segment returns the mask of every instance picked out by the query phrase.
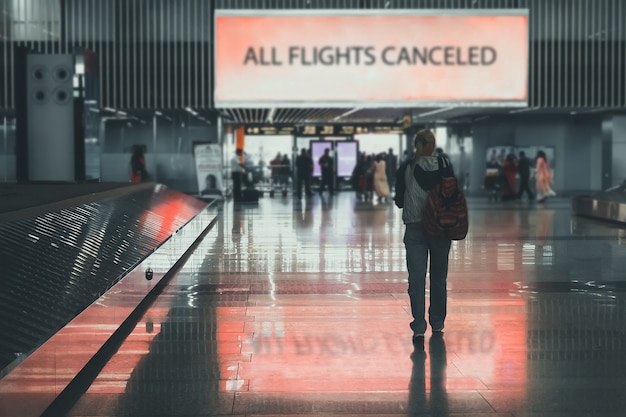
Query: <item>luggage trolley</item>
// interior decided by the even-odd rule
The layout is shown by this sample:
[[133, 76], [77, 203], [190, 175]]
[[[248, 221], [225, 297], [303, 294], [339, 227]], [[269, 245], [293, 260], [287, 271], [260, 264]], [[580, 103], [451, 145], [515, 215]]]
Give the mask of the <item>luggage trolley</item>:
[[495, 168], [488, 168], [485, 175], [483, 187], [485, 190], [489, 191], [489, 201], [497, 201], [501, 199], [501, 193], [502, 189], [501, 178], [499, 169]]

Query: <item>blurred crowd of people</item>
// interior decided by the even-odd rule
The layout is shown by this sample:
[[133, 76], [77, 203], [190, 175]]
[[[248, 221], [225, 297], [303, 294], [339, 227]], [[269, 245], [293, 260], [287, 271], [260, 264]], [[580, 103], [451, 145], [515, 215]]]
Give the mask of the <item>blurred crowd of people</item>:
[[[264, 174], [265, 164], [262, 160], [255, 166], [247, 154], [237, 153], [233, 161], [233, 170], [236, 174], [235, 189], [241, 189], [241, 185], [252, 184], [266, 180], [273, 187], [285, 190], [291, 188], [293, 179], [293, 191], [299, 197], [303, 196], [312, 197], [313, 170], [316, 163], [320, 168], [319, 193], [335, 194], [337, 186], [335, 162], [330, 149], [326, 149], [321, 157], [315, 162], [312, 157], [310, 149], [302, 148], [293, 165], [287, 153], [278, 153], [269, 163], [269, 179]], [[543, 202], [549, 197], [557, 195], [552, 189], [553, 176], [545, 152], [540, 150], [535, 157], [534, 167], [524, 151], [520, 151], [518, 155], [513, 154], [497, 155], [495, 149], [488, 159], [484, 188], [498, 193], [498, 198], [505, 201], [520, 199], [526, 194], [528, 199]], [[356, 192], [357, 201], [386, 203], [390, 202], [398, 168], [401, 163], [413, 157], [408, 151], [400, 158], [390, 149], [377, 153], [360, 152], [350, 179], [350, 186]], [[442, 148], [436, 148], [434, 156], [446, 156]], [[534, 178], [535, 194], [531, 189], [531, 182]], [[516, 179], [519, 175], [519, 185]]]
[[364, 152], [360, 153], [358, 161], [352, 173], [351, 180], [352, 187], [356, 191], [357, 199], [361, 201], [373, 201], [375, 196], [378, 202], [386, 203], [391, 201], [390, 195], [393, 188], [398, 167], [398, 157], [393, 153], [393, 149], [389, 148], [387, 152], [384, 152], [368, 154]]
[[[491, 154], [487, 162], [487, 174], [485, 178], [484, 188], [491, 191], [500, 193], [499, 198], [504, 201], [521, 199], [525, 193], [530, 201], [536, 198], [530, 188], [531, 179], [534, 178], [535, 184], [537, 202], [544, 203], [548, 197], [557, 195], [552, 189], [553, 175], [545, 151], [539, 150], [535, 157], [534, 170], [530, 162], [524, 151], [520, 151], [517, 157], [514, 153], [510, 153], [505, 156], [501, 155], [496, 155], [495, 149]], [[517, 187], [517, 178], [518, 174], [520, 179], [519, 187]], [[489, 172], [493, 170], [493, 174]]]

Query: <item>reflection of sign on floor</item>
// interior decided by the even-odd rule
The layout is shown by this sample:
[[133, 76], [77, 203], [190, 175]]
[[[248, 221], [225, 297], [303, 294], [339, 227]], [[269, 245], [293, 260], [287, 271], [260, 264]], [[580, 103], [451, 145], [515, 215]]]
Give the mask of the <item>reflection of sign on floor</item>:
[[[406, 350], [405, 340], [399, 339], [395, 333], [378, 333], [370, 335], [360, 335], [343, 333], [339, 334], [328, 333], [317, 335], [273, 335], [268, 333], [268, 327], [273, 323], [264, 323], [262, 334], [254, 337], [251, 342], [253, 346], [253, 353], [258, 355], [269, 354], [283, 354], [287, 353], [299, 356], [319, 356], [372, 355], [376, 354], [385, 355], [403, 354]], [[487, 354], [494, 351], [496, 343], [495, 334], [490, 330], [470, 330], [458, 332], [458, 331], [446, 333], [446, 339], [450, 347], [454, 347], [454, 351], [458, 353], [479, 354]]]
[[252, 341], [254, 349], [254, 354], [260, 355], [267, 354], [283, 354], [288, 353], [297, 356], [324, 356], [367, 355], [379, 354], [383, 355], [407, 353], [405, 340], [399, 340], [396, 334], [391, 333], [371, 335], [342, 334], [296, 335], [279, 338], [280, 337], [255, 336]]
[[[254, 321], [246, 323], [244, 332], [235, 332], [242, 342], [237, 353], [251, 359], [240, 366], [236, 379], [250, 381], [250, 390], [257, 392], [301, 393], [314, 391], [323, 392], [345, 392], [346, 385], [355, 393], [378, 391], [402, 391], [407, 389], [414, 364], [410, 359], [414, 349], [408, 324], [407, 305], [397, 308], [398, 304], [384, 299], [372, 298], [353, 300], [348, 303], [311, 305], [311, 300], [318, 299], [307, 296], [303, 305], [294, 305], [299, 298], [287, 298], [282, 306], [280, 301], [270, 305], [257, 305], [246, 310], [246, 315], [254, 316]], [[449, 365], [448, 383], [459, 389], [474, 389], [477, 383], [486, 385], [513, 384], [523, 386], [527, 373], [528, 333], [526, 323], [528, 308], [524, 299], [496, 298], [487, 308], [472, 298], [467, 300], [452, 299], [450, 305], [452, 321], [448, 322], [443, 341], [449, 358], [462, 358], [453, 368]], [[429, 330], [425, 337], [426, 369], [434, 364], [430, 351], [433, 340]], [[225, 352], [230, 346], [225, 341], [221, 348]], [[319, 315], [320, 307], [327, 309], [323, 317]]]

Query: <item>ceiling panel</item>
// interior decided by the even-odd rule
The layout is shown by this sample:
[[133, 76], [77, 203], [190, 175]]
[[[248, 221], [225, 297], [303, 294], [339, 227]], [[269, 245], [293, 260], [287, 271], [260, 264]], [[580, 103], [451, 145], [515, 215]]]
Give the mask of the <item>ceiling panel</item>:
[[339, 124], [362, 123], [402, 124], [403, 116], [410, 115], [413, 125], [440, 123], [471, 123], [483, 120], [490, 117], [540, 115], [576, 115], [611, 114], [625, 112], [620, 108], [600, 108], [590, 109], [529, 107], [523, 108], [483, 107], [444, 107], [442, 108], [392, 108], [368, 109], [324, 108], [304, 109], [300, 108], [258, 109], [219, 109], [220, 113], [228, 124], [286, 124], [293, 125], [335, 123]]

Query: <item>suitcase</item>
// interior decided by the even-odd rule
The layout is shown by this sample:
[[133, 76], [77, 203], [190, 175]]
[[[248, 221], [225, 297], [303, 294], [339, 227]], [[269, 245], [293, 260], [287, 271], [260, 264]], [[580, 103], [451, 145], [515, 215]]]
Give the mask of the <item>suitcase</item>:
[[243, 190], [242, 191], [242, 197], [241, 201], [244, 202], [258, 202], [260, 194], [259, 190], [253, 189], [245, 189]]

